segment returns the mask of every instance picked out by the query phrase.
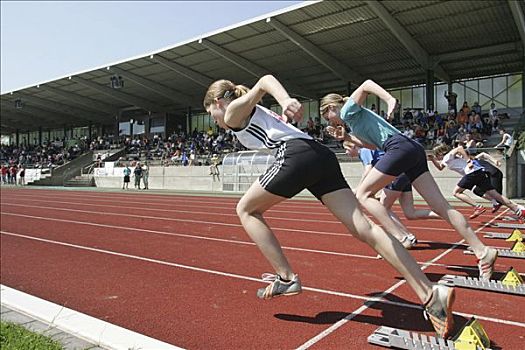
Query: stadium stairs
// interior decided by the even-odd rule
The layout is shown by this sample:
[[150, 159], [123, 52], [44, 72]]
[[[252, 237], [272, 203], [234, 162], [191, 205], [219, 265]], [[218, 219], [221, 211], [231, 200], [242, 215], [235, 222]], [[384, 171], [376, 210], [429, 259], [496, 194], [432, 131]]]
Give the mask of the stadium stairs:
[[65, 182], [73, 178], [81, 173], [81, 169], [86, 166], [93, 163], [93, 151], [88, 151], [80, 156], [65, 164], [57, 168], [53, 169], [51, 176], [35, 181], [29, 184], [35, 186], [64, 186]]

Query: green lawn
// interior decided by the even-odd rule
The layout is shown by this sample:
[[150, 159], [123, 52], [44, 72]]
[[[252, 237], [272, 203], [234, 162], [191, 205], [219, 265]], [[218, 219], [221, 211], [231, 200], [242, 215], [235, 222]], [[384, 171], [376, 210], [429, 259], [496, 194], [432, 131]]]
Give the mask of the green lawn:
[[2, 321], [0, 324], [0, 348], [3, 350], [63, 350], [62, 346], [57, 342], [52, 340], [47, 337], [29, 331], [23, 327], [12, 323], [7, 323]]

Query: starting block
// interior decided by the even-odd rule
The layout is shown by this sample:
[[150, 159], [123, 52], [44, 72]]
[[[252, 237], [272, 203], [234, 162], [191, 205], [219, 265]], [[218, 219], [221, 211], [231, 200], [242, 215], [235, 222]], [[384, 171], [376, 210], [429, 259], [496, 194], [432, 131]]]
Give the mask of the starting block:
[[453, 339], [455, 348], [459, 350], [463, 350], [488, 349], [490, 345], [490, 340], [481, 324], [473, 316], [463, 327]]
[[502, 284], [507, 286], [516, 288], [522, 286], [523, 286], [524, 282], [523, 279], [519, 273], [512, 267], [507, 271], [507, 272], [501, 281]]
[[[516, 258], [524, 259], [525, 257], [525, 244], [521, 241], [515, 241], [511, 249], [506, 249], [494, 247], [493, 248], [497, 249], [499, 257], [503, 257]], [[470, 255], [474, 254], [471, 249], [470, 246], [468, 249], [464, 251], [464, 254], [470, 254]]]
[[490, 226], [495, 227], [501, 228], [520, 229], [525, 229], [525, 224], [521, 224], [503, 223], [491, 223]]
[[[478, 278], [454, 275], [444, 275], [438, 283], [450, 286], [490, 291], [495, 292], [525, 296], [525, 285], [524, 285], [520, 275], [512, 268], [501, 281], [497, 280], [481, 280]], [[521, 283], [517, 282], [521, 280]]]
[[399, 329], [383, 326], [379, 327], [368, 338], [369, 343], [385, 347], [402, 349], [419, 350], [490, 350], [490, 340], [487, 335], [482, 326], [476, 319], [471, 318], [452, 340], [444, 340], [443, 338], [435, 337]]
[[511, 249], [511, 251], [520, 253], [524, 253], [525, 251], [525, 244], [521, 241], [515, 241]]
[[516, 229], [510, 234], [504, 233], [490, 232], [486, 232], [484, 235], [485, 238], [506, 239], [504, 240], [508, 241], [523, 241], [523, 235], [521, 231], [517, 229]]

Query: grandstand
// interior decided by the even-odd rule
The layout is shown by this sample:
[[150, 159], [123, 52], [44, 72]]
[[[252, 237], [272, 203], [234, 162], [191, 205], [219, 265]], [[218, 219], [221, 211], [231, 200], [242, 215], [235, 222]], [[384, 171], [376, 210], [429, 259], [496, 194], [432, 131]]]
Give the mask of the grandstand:
[[[525, 184], [525, 7], [524, 1], [310, 1], [156, 51], [1, 94], [1, 165], [33, 187], [15, 188], [18, 178], [11, 175], [1, 189], [2, 315], [71, 345], [73, 336], [88, 342], [78, 349], [368, 349], [374, 345], [411, 349], [514, 349], [523, 348], [523, 309], [525, 258], [522, 211]], [[274, 74], [305, 107], [305, 119], [296, 126], [336, 153], [344, 177], [354, 190], [364, 174], [362, 163], [346, 154], [340, 142], [329, 136], [319, 112], [320, 97], [331, 91], [347, 95], [368, 78], [386, 87], [399, 102], [392, 124], [430, 151], [435, 144], [464, 145], [471, 154], [487, 152], [502, 163], [503, 193], [518, 200], [514, 205], [475, 206], [479, 216], [472, 216], [472, 208], [439, 198], [441, 205], [426, 205], [410, 200], [412, 210], [425, 213], [426, 219], [408, 214], [402, 199], [385, 214], [389, 221], [396, 216], [415, 239], [408, 253], [386, 224], [358, 198], [368, 220], [362, 217], [355, 197], [342, 185], [317, 202], [306, 189], [290, 201], [268, 194], [239, 197], [275, 160], [273, 152], [246, 150], [233, 134], [217, 127], [201, 104], [208, 84], [223, 77], [249, 86], [266, 74]], [[269, 302], [255, 298], [271, 278], [287, 286], [299, 285], [298, 276], [284, 276], [266, 250], [277, 243], [304, 284], [302, 294]], [[433, 309], [443, 311], [455, 322], [449, 339], [437, 338], [427, 317]], [[459, 179], [457, 173], [428, 166], [444, 195], [450, 197]], [[365, 106], [384, 117], [385, 104], [369, 96]], [[277, 113], [283, 112], [270, 97], [260, 102]], [[502, 145], [501, 127], [514, 138], [510, 145]], [[436, 295], [447, 304], [455, 302], [454, 309], [436, 307]], [[429, 293], [417, 293], [426, 279], [431, 285]], [[273, 267], [278, 276], [256, 275]], [[441, 296], [433, 293], [434, 287], [449, 291]], [[310, 167], [319, 179], [319, 162]], [[289, 297], [302, 291], [287, 288]], [[444, 285], [456, 287], [456, 296]], [[424, 279], [414, 275], [421, 269]]]
[[[453, 6], [439, 2], [350, 2], [308, 2], [201, 36], [164, 49], [8, 92], [1, 96], [1, 133], [9, 145], [2, 147], [2, 162], [20, 163], [29, 168], [37, 168], [36, 173], [52, 173], [46, 169], [65, 168], [53, 172], [54, 180], [41, 181], [37, 184], [93, 184], [94, 168], [102, 166], [97, 160], [97, 149], [112, 148], [121, 162], [148, 161], [153, 168], [190, 165], [209, 165], [213, 154], [223, 155], [244, 149], [230, 135], [219, 130], [202, 108], [202, 95], [211, 81], [224, 77], [250, 85], [260, 76], [270, 73], [283, 80], [287, 89], [305, 104], [305, 120], [298, 126], [328, 144], [344, 163], [348, 160], [339, 144], [330, 140], [323, 132], [323, 123], [319, 117], [318, 98], [329, 91], [348, 94], [365, 79], [370, 78], [385, 86], [401, 102], [394, 124], [429, 148], [440, 139], [450, 143], [463, 142], [466, 132], [473, 132], [479, 148], [490, 149], [500, 141], [496, 128], [502, 126], [512, 133], [516, 130], [522, 117], [525, 91], [523, 3], [514, 1], [452, 2]], [[505, 154], [505, 173], [512, 179], [523, 179], [523, 156], [513, 148]], [[476, 105], [478, 118], [449, 127], [449, 121], [461, 118], [463, 100], [470, 108]], [[69, 160], [72, 149], [93, 152], [90, 161], [62, 165]], [[512, 196], [523, 196], [525, 185], [514, 181], [507, 182], [506, 193]], [[381, 114], [386, 108], [379, 99], [369, 97], [366, 104]], [[52, 144], [60, 158], [43, 161], [42, 156]], [[270, 98], [262, 102], [277, 112], [280, 108]], [[476, 13], [464, 20], [456, 20], [460, 13]], [[444, 96], [455, 95], [454, 105]], [[154, 171], [166, 175], [166, 169]]]

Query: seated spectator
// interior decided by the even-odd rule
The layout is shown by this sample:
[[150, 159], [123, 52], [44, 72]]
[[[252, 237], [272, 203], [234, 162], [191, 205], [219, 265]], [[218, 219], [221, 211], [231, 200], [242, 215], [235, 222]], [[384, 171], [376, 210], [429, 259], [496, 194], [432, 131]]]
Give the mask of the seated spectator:
[[462, 109], [461, 109], [458, 114], [456, 120], [458, 124], [459, 127], [466, 127], [468, 122], [468, 114]]
[[508, 134], [504, 128], [500, 128], [502, 129], [499, 129], [499, 133], [502, 137], [501, 141], [493, 148], [502, 148], [509, 149], [513, 142], [513, 137], [509, 133]]
[[466, 101], [465, 100], [461, 109], [461, 111], [468, 115], [470, 114], [471, 110], [469, 106], [468, 107], [468, 102]]
[[481, 115], [481, 107], [477, 101], [475, 102], [474, 103], [472, 107], [472, 112], [473, 110], [476, 114]]

